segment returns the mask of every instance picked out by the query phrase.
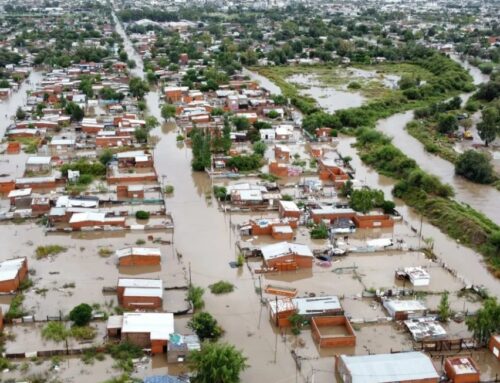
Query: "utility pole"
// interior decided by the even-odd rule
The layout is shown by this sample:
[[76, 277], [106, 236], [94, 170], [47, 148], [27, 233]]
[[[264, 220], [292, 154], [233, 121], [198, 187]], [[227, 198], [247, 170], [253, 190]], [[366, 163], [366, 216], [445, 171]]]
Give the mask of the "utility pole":
[[262, 288], [261, 275], [259, 275], [259, 286], [260, 298], [262, 304], [263, 297], [262, 292]]
[[192, 285], [192, 281], [191, 268], [191, 262], [188, 263], [189, 277], [189, 287], [193, 286]]
[[422, 235], [423, 221], [423, 215], [421, 214], [420, 220], [420, 224], [419, 237], [418, 247], [420, 250], [421, 242]]

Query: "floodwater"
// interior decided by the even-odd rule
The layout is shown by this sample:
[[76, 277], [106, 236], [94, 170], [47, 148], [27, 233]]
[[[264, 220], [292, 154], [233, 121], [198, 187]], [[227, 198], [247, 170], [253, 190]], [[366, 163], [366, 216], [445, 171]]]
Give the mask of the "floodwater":
[[358, 107], [364, 104], [367, 99], [359, 92], [353, 92], [334, 89], [333, 87], [324, 87], [317, 81], [313, 75], [297, 74], [288, 78], [287, 80], [298, 85], [304, 89], [300, 89], [301, 94], [313, 97], [321, 107], [331, 113], [340, 110], [354, 107]]
[[268, 78], [261, 75], [255, 72], [251, 71], [246, 68], [243, 68], [242, 73], [243, 71], [243, 74], [248, 76], [253, 80], [257, 81], [261, 87], [267, 90], [273, 94], [280, 95], [282, 94], [281, 88], [268, 79]]

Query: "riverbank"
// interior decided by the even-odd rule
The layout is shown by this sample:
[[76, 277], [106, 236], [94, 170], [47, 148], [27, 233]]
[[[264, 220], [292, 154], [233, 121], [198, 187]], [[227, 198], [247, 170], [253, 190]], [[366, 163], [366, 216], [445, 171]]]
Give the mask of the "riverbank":
[[[453, 193], [451, 189], [442, 195], [435, 195], [432, 190], [424, 191], [415, 182], [414, 177], [419, 176], [432, 181], [433, 186], [446, 191], [446, 186], [437, 178], [423, 171], [415, 161], [401, 152], [391, 141], [387, 135], [381, 133], [376, 140], [377, 144], [372, 147], [359, 147], [363, 161], [373, 167], [380, 173], [400, 181], [393, 190], [394, 194], [429, 220], [435, 226], [452, 238], [482, 254], [485, 258], [489, 268], [495, 276], [500, 277], [500, 245], [497, 241], [500, 234], [500, 227], [485, 215], [466, 205], [460, 203], [451, 198]], [[417, 103], [404, 102], [387, 104], [383, 101], [376, 101], [367, 105], [339, 112], [342, 121], [342, 114], [347, 112], [349, 116], [356, 116], [356, 121], [363, 119], [364, 125], [373, 128], [380, 119], [411, 109]], [[293, 104], [305, 114], [310, 115], [318, 111], [316, 102], [312, 103], [311, 99], [300, 95], [299, 89], [278, 74], [279, 72], [270, 68], [255, 68], [259, 74], [265, 76], [269, 74], [269, 78], [279, 86], [285, 96], [291, 98]], [[419, 107], [429, 105], [434, 102], [441, 101], [458, 94], [458, 90], [452, 90], [438, 97], [432, 97], [418, 101]], [[410, 186], [405, 189], [401, 188], [405, 184]], [[360, 124], [354, 127], [359, 128]]]

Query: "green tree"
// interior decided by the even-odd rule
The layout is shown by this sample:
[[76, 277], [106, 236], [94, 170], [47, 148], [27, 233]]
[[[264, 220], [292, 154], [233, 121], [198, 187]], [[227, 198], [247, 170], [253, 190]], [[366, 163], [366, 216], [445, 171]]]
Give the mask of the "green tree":
[[69, 316], [70, 320], [74, 322], [76, 326], [84, 326], [88, 324], [92, 318], [92, 307], [85, 303], [83, 303], [79, 305], [74, 307], [71, 311]]
[[159, 123], [156, 117], [152, 116], [148, 116], [145, 121], [145, 128], [149, 131], [159, 126]]
[[112, 160], [113, 156], [113, 152], [109, 149], [105, 149], [101, 154], [99, 157], [99, 161], [104, 165], [106, 165]]
[[483, 303], [483, 307], [477, 311], [476, 315], [467, 319], [466, 323], [469, 331], [472, 331], [474, 338], [481, 344], [487, 344], [491, 335], [500, 331], [500, 306], [495, 298], [487, 298]]
[[455, 165], [455, 170], [456, 174], [460, 175], [474, 182], [484, 184], [491, 183], [494, 178], [494, 172], [493, 167], [487, 155], [475, 150], [468, 150], [459, 156]]
[[490, 143], [495, 140], [497, 136], [500, 132], [500, 116], [498, 111], [495, 107], [491, 107], [482, 111], [482, 121], [477, 124], [477, 128], [479, 136], [484, 142], [486, 147]]
[[458, 124], [457, 119], [454, 115], [450, 114], [443, 114], [439, 116], [438, 121], [438, 129], [440, 133], [447, 134], [452, 133], [458, 129]]
[[194, 383], [236, 383], [240, 382], [240, 373], [248, 367], [246, 363], [247, 359], [243, 356], [242, 352], [237, 350], [234, 346], [226, 344], [204, 342], [200, 350], [192, 351], [189, 355], [188, 360], [191, 368], [195, 373]]
[[164, 119], [167, 119], [175, 117], [176, 113], [176, 108], [174, 105], [168, 104], [164, 104], [161, 109], [161, 114]]
[[26, 114], [22, 108], [20, 107], [18, 107], [16, 111], [16, 119], [20, 120], [24, 120], [26, 118]]
[[149, 91], [149, 87], [147, 83], [138, 77], [132, 77], [129, 82], [129, 90], [132, 95], [133, 96], [137, 98], [143, 98], [146, 92]]
[[191, 285], [188, 290], [187, 299], [192, 305], [195, 310], [199, 310], [203, 308], [204, 306], [204, 302], [203, 298], [204, 290], [202, 287]]
[[73, 102], [68, 102], [65, 108], [65, 113], [71, 116], [71, 120], [74, 121], [80, 121], [82, 120], [84, 116], [84, 112], [77, 104]]
[[384, 196], [381, 190], [362, 189], [352, 191], [350, 200], [350, 204], [351, 208], [355, 210], [363, 213], [367, 213], [375, 207], [383, 205], [384, 200]]
[[138, 143], [139, 142], [146, 142], [148, 137], [148, 133], [146, 129], [142, 128], [136, 128], [134, 131], [134, 136]]
[[262, 141], [258, 141], [254, 143], [252, 147], [255, 154], [260, 156], [263, 157], [267, 149], [267, 145]]
[[200, 312], [194, 314], [192, 318], [188, 323], [187, 326], [195, 332], [201, 340], [209, 339], [210, 340], [217, 340], [222, 334], [222, 330], [217, 321], [210, 313], [206, 312]]
[[450, 308], [449, 299], [449, 295], [448, 291], [445, 291], [441, 296], [440, 302], [438, 308], [439, 317], [440, 321], [444, 322], [448, 321], [452, 313]]
[[233, 123], [237, 130], [239, 131], [248, 130], [248, 129], [250, 126], [250, 124], [247, 118], [245, 117], [239, 116], [235, 116], [233, 119]]

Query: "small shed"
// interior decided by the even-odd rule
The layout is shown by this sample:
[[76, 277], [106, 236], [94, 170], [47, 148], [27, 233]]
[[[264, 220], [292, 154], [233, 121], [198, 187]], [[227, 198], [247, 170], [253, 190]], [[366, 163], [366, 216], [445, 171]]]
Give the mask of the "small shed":
[[472, 357], [464, 356], [457, 357], [450, 357], [445, 360], [444, 369], [449, 379], [454, 383], [478, 383], [480, 380], [480, 371], [476, 363]]

